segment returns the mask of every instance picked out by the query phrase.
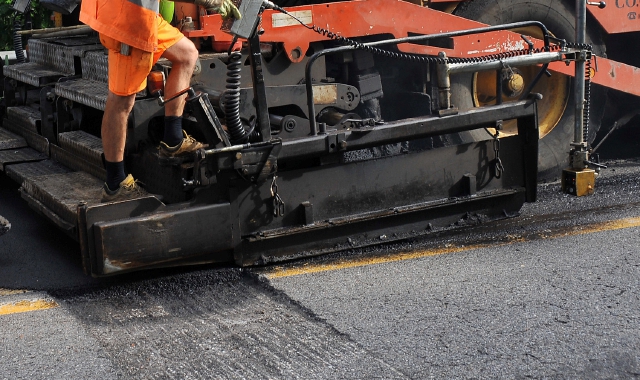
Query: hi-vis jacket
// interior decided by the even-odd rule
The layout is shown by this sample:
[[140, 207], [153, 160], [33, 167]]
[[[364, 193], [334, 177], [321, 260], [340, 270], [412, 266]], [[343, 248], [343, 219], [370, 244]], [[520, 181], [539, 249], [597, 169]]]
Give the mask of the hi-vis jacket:
[[88, 25], [96, 31], [123, 43], [148, 52], [154, 52], [157, 47], [157, 20], [159, 9], [159, 0], [81, 0], [80, 21]]

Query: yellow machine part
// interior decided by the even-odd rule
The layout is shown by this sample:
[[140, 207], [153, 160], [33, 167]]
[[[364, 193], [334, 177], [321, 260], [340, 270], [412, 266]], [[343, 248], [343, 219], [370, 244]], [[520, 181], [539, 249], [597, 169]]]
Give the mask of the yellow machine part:
[[594, 193], [595, 183], [595, 171], [591, 169], [576, 170], [572, 169], [565, 169], [562, 173], [562, 191], [571, 195], [580, 196], [591, 195]]

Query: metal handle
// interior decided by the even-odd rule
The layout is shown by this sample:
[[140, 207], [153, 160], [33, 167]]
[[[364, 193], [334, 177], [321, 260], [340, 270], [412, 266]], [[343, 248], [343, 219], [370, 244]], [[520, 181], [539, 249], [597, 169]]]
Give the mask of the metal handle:
[[598, 6], [598, 8], [603, 9], [606, 7], [606, 3], [605, 1], [595, 2], [591, 2], [587, 1], [587, 5], [596, 6]]

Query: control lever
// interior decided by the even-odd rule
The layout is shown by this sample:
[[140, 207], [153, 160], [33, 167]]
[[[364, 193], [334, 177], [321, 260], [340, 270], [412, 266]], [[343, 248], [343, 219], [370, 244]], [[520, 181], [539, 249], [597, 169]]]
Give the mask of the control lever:
[[595, 167], [598, 168], [606, 169], [607, 167], [607, 166], [602, 164], [586, 160], [586, 161], [583, 162], [587, 165], [590, 165]]
[[606, 7], [606, 3], [605, 1], [595, 2], [591, 2], [587, 1], [587, 5], [596, 6], [598, 6], [599, 9], [604, 9]]
[[224, 146], [228, 147], [232, 145], [216, 114], [214, 109], [209, 100], [208, 95], [198, 91], [197, 93], [191, 88], [189, 88], [186, 102], [190, 104], [193, 115], [197, 121], [197, 125], [204, 135], [206, 140], [210, 147], [214, 147], [220, 142], [222, 142]]
[[180, 91], [170, 98], [165, 100], [161, 91], [157, 92], [159, 106], [163, 106], [167, 103], [174, 100], [187, 93], [186, 103], [190, 104], [193, 115], [197, 121], [197, 125], [204, 135], [207, 143], [211, 148], [221, 142], [227, 147], [232, 145], [229, 140], [226, 133], [223, 128], [207, 95], [199, 91], [197, 92], [191, 87]]
[[534, 44], [526, 35], [522, 34], [521, 33], [521, 37], [527, 44], [528, 45], [530, 54], [534, 51]]
[[158, 105], [162, 107], [167, 103], [178, 98], [179, 97], [190, 91], [190, 90], [193, 91], [191, 87], [190, 87], [180, 91], [170, 98], [165, 100], [163, 96], [163, 93], [161, 89], [154, 94], [158, 96]]

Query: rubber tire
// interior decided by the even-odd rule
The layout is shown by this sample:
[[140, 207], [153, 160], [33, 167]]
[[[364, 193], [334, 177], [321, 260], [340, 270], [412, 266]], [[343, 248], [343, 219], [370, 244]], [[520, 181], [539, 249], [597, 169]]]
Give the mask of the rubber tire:
[[[573, 1], [567, 0], [558, 1], [546, 0], [474, 0], [463, 3], [454, 11], [455, 15], [492, 25], [524, 21], [541, 21], [556, 37], [575, 42], [575, 5]], [[552, 181], [559, 178], [563, 169], [569, 166], [569, 149], [574, 136], [574, 107], [573, 84], [571, 84], [567, 106], [563, 115], [554, 129], [539, 141], [538, 177], [539, 181]], [[473, 108], [472, 86], [473, 74], [451, 77], [452, 103], [462, 110]], [[591, 84], [590, 118], [588, 142], [592, 142], [600, 126], [605, 108], [606, 88]], [[588, 19], [587, 42], [593, 46], [593, 52], [599, 56], [605, 56], [605, 47], [598, 30], [592, 27], [595, 21]], [[459, 136], [462, 141], [485, 139], [489, 136], [485, 131], [478, 131], [474, 133]]]

